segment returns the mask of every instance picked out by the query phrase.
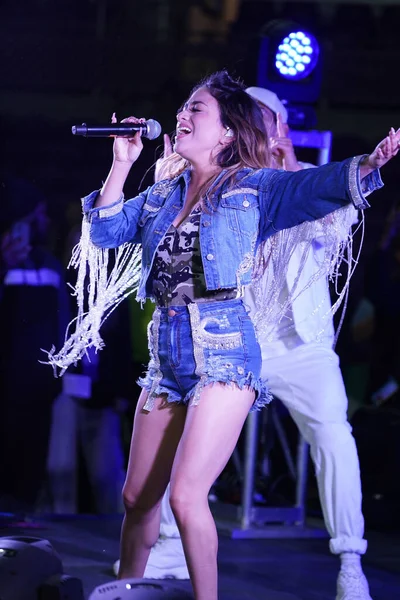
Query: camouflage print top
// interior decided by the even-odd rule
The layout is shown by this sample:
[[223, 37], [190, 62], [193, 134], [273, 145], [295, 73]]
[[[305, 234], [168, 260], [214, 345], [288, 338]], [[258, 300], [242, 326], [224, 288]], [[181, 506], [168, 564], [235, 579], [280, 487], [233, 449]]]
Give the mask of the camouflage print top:
[[202, 302], [219, 301], [236, 297], [236, 290], [231, 289], [208, 292], [206, 288], [200, 249], [199, 230], [201, 210], [201, 206], [197, 206], [176, 229], [172, 224], [157, 248], [151, 273], [152, 289], [152, 294], [159, 306], [184, 305]]

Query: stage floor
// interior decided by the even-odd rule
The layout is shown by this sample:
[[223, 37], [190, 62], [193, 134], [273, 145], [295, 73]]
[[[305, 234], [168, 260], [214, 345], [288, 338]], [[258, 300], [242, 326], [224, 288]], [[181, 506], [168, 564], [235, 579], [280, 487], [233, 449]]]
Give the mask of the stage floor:
[[[220, 600], [334, 600], [338, 561], [328, 553], [328, 539], [295, 539], [234, 540], [221, 533], [219, 554]], [[0, 529], [0, 536], [27, 535], [48, 539], [61, 556], [66, 574], [78, 577], [82, 580], [86, 599], [95, 587], [113, 579], [111, 565], [118, 556], [121, 517], [107, 517], [75, 516], [71, 517], [38, 519], [35, 528], [8, 527]], [[364, 568], [370, 583], [372, 599], [377, 600], [396, 600], [400, 598], [400, 535], [370, 532], [367, 537], [369, 541], [369, 550], [364, 560]], [[173, 583], [190, 591], [190, 582], [182, 581]]]

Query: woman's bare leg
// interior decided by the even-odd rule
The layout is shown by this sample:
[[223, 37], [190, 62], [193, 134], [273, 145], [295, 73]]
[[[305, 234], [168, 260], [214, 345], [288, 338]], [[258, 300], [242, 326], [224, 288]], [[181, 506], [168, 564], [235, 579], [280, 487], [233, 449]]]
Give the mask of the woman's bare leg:
[[127, 475], [123, 491], [125, 514], [121, 532], [120, 565], [118, 578], [143, 577], [150, 550], [158, 538], [160, 525], [160, 503], [170, 478], [170, 474], [176, 451], [183, 429], [187, 411], [186, 407], [173, 403], [167, 404], [164, 397], [157, 398], [153, 410], [149, 412], [142, 410], [147, 398], [147, 392], [142, 391], [135, 414]]
[[233, 451], [248, 413], [254, 400], [254, 392], [220, 384], [205, 387], [201, 395], [199, 404], [188, 409], [184, 431], [176, 454], [171, 477], [171, 506], [177, 521], [180, 531], [196, 600], [217, 600], [218, 595], [217, 578], [217, 548], [218, 544], [216, 528], [208, 503], [208, 492], [228, 461]]

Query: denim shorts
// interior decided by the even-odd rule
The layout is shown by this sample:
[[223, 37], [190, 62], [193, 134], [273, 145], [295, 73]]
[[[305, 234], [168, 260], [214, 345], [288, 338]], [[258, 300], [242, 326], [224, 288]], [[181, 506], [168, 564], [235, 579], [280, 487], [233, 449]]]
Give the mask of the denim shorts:
[[137, 383], [150, 393], [143, 409], [152, 410], [156, 396], [165, 394], [168, 402], [177, 402], [188, 405], [198, 404], [202, 388], [210, 384], [217, 383], [232, 384], [242, 389], [246, 387], [255, 391], [256, 395], [252, 410], [260, 409], [270, 401], [271, 397], [265, 384], [260, 378], [261, 368], [261, 353], [252, 321], [241, 299], [188, 304], [187, 306], [173, 306], [156, 308], [148, 328], [150, 359], [146, 375]]

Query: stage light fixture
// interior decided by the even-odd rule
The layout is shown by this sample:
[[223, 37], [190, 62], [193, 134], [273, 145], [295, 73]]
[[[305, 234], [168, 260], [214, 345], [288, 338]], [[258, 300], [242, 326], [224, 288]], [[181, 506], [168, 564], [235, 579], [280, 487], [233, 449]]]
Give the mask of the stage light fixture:
[[258, 59], [257, 78], [257, 85], [273, 90], [281, 99], [290, 103], [305, 104], [312, 104], [318, 100], [320, 92], [322, 70], [321, 55], [319, 44], [315, 36], [312, 32], [295, 22], [278, 19], [268, 23], [261, 29]]
[[315, 37], [311, 34], [301, 30], [290, 33], [282, 39], [275, 56], [275, 67], [281, 75], [289, 80], [299, 80], [308, 77], [316, 66], [318, 61], [319, 53], [319, 46]]
[[0, 537], [0, 600], [84, 600], [82, 583], [79, 579], [63, 574], [63, 566], [60, 558], [48, 540], [27, 536]]
[[192, 600], [193, 596], [190, 592], [175, 586], [169, 580], [155, 581], [140, 579], [124, 579], [122, 580], [114, 580], [108, 583], [98, 586], [89, 596], [89, 600]]

